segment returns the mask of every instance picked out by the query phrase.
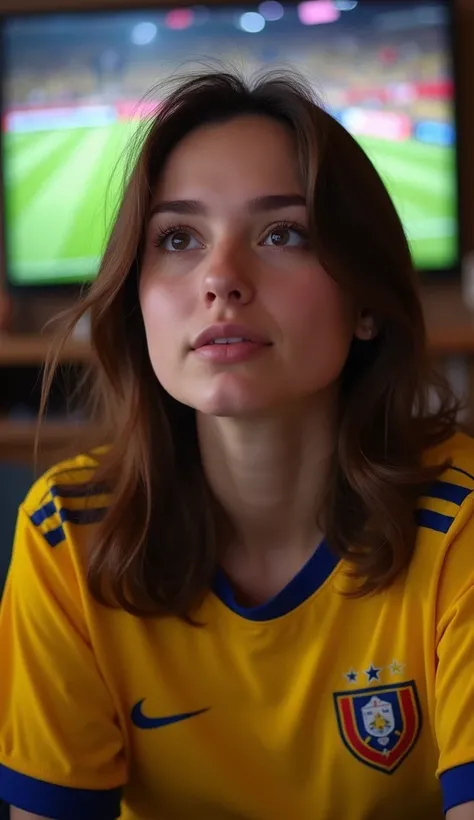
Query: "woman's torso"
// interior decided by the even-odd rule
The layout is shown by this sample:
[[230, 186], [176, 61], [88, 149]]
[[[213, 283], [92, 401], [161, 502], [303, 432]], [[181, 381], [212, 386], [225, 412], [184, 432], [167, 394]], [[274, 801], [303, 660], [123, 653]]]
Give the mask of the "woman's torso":
[[[436, 573], [425, 559], [439, 533], [421, 528], [417, 555], [408, 576], [386, 592], [363, 600], [343, 597], [343, 570], [316, 554], [280, 609], [274, 606], [269, 619], [253, 620], [246, 616], [265, 618], [265, 606], [251, 613], [237, 612], [211, 592], [197, 616], [203, 626], [195, 627], [171, 618], [145, 621], [115, 611], [93, 619], [93, 638], [102, 673], [117, 702], [131, 765], [129, 784], [124, 793], [123, 820], [225, 819], [229, 818], [310, 820], [316, 816], [322, 820], [370, 820], [383, 814], [385, 820], [442, 818], [440, 785], [435, 777], [438, 759], [434, 722]], [[298, 598], [314, 586], [315, 592], [298, 605]]]
[[[101, 684], [106, 684], [123, 739], [128, 775], [123, 794], [122, 820], [274, 820], [279, 817], [294, 820], [353, 820], [443, 818], [441, 789], [435, 773], [439, 765], [436, 718], [437, 629], [441, 574], [459, 510], [474, 488], [474, 477], [451, 467], [419, 502], [417, 545], [409, 570], [386, 591], [359, 599], [342, 594], [349, 588], [344, 568], [323, 543], [297, 577], [275, 599], [255, 610], [239, 610], [222, 575], [195, 615], [198, 627], [172, 617], [140, 618], [95, 604], [87, 590], [81, 555], [94, 523], [94, 498], [59, 497], [52, 488], [53, 513], [38, 525], [53, 533], [56, 513], [78, 572], [77, 606], [82, 608]], [[474, 466], [472, 444], [469, 458]]]

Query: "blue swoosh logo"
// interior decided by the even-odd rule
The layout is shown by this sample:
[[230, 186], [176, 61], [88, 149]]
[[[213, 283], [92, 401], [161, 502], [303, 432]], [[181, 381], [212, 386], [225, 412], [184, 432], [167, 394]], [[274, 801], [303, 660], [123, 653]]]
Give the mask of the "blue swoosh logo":
[[135, 704], [132, 709], [130, 715], [132, 722], [137, 728], [144, 729], [148, 729], [161, 728], [172, 724], [181, 722], [209, 711], [209, 707], [191, 712], [178, 714], [162, 717], [149, 717], [144, 714], [142, 710], [142, 706], [145, 699], [142, 699]]

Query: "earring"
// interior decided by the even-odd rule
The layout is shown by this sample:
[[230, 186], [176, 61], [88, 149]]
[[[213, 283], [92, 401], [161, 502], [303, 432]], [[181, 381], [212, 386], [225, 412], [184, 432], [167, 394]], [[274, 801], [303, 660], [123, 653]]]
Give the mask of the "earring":
[[376, 335], [376, 330], [373, 316], [368, 311], [364, 311], [359, 320], [359, 325], [358, 332], [355, 334], [362, 340], [367, 341], [372, 339]]

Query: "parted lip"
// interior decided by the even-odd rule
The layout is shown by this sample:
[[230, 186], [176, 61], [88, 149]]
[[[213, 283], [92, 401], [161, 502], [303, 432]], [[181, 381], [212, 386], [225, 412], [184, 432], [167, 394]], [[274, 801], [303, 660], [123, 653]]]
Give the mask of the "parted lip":
[[195, 350], [212, 343], [217, 339], [224, 338], [241, 338], [245, 340], [256, 344], [267, 345], [272, 344], [269, 340], [257, 332], [246, 326], [237, 324], [222, 323], [220, 324], [214, 324], [204, 329], [194, 340], [191, 345], [191, 349]]

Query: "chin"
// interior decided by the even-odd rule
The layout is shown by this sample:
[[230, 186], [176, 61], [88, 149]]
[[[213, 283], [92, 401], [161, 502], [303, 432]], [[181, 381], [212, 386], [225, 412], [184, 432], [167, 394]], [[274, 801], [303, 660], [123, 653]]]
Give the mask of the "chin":
[[203, 400], [194, 402], [193, 405], [197, 412], [206, 415], [218, 417], [235, 418], [245, 418], [254, 415], [258, 415], [266, 410], [271, 409], [264, 403], [255, 402], [255, 398], [245, 401], [245, 399], [238, 400], [227, 398], [216, 398]]
[[171, 385], [165, 386], [174, 398], [192, 408], [197, 412], [209, 416], [233, 418], [243, 418], [272, 412], [278, 405], [279, 391], [275, 391], [275, 385], [266, 384], [262, 378], [243, 378], [241, 374], [221, 373], [216, 377], [208, 379], [190, 380], [175, 386], [175, 390], [170, 389]]
[[252, 390], [247, 384], [244, 389], [242, 386], [232, 385], [232, 389], [216, 389], [196, 392], [189, 403], [200, 413], [212, 416], [234, 418], [243, 418], [268, 412], [274, 404], [268, 395], [264, 395], [263, 391], [254, 385]]

